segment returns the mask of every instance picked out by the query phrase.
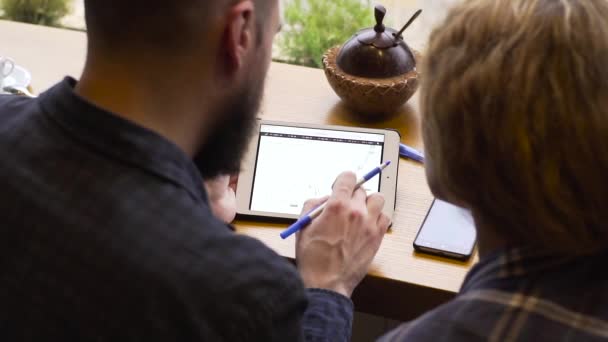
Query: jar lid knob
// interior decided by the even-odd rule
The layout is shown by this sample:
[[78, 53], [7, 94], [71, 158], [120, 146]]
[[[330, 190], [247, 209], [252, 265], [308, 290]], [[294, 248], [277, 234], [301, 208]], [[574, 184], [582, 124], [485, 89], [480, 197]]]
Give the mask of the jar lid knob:
[[374, 29], [377, 33], [381, 33], [385, 32], [385, 27], [383, 23], [383, 21], [386, 15], [387, 11], [385, 7], [381, 5], [377, 5], [375, 8], [375, 16], [377, 24], [374, 28]]

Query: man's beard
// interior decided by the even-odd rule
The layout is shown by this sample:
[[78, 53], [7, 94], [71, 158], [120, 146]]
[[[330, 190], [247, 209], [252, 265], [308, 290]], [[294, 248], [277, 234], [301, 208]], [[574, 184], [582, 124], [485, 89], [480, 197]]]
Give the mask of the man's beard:
[[204, 179], [211, 179], [220, 175], [235, 174], [240, 171], [242, 159], [250, 141], [256, 125], [256, 118], [260, 105], [263, 89], [262, 83], [252, 82], [245, 86], [220, 108], [218, 115], [219, 120], [217, 125], [212, 131], [195, 157], [194, 161]]

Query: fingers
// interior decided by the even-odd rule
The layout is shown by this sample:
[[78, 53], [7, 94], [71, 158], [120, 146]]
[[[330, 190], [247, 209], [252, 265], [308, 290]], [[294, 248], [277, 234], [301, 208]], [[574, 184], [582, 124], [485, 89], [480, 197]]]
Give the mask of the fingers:
[[229, 177], [229, 182], [228, 186], [234, 191], [236, 192], [237, 188], [238, 180], [239, 178], [239, 174], [234, 174]]
[[382, 213], [385, 203], [385, 199], [383, 195], [379, 193], [377, 193], [370, 195], [367, 199], [367, 209], [370, 216], [375, 220], [377, 220]]
[[376, 227], [378, 228], [380, 236], [384, 236], [388, 229], [391, 221], [389, 217], [382, 213], [385, 204], [385, 200], [383, 194], [377, 193], [368, 197], [367, 202], [367, 206], [368, 212], [370, 216], [376, 223]]
[[356, 179], [356, 175], [352, 172], [345, 172], [339, 176], [334, 184], [333, 188], [333, 192], [331, 196], [331, 200], [344, 201], [349, 201], [353, 196], [357, 180]]
[[352, 200], [352, 208], [359, 211], [363, 213], [367, 212], [368, 209], [366, 208], [367, 194], [362, 188], [358, 188], [353, 195]]
[[217, 186], [222, 188], [226, 188], [228, 186], [230, 179], [230, 177], [226, 175], [220, 175], [215, 178], [207, 180], [205, 183], [209, 184], [213, 186]]
[[325, 196], [325, 197], [317, 199], [312, 199], [305, 202], [301, 214], [302, 216], [308, 213], [324, 203], [328, 200], [329, 196]]
[[205, 181], [204, 185], [207, 192], [210, 200], [214, 200], [222, 197], [225, 193], [227, 188], [228, 188], [230, 179], [229, 176], [219, 176], [215, 178]]
[[383, 234], [387, 232], [391, 224], [391, 220], [387, 215], [383, 214], [381, 214], [378, 219], [377, 224], [377, 226], [381, 233]]

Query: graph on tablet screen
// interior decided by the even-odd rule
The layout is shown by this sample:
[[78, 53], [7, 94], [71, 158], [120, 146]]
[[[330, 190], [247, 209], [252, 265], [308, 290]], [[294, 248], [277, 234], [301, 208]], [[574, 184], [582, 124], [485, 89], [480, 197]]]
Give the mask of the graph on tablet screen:
[[[333, 183], [337, 176], [344, 171], [352, 171], [361, 176], [378, 166], [382, 161], [384, 142], [384, 135], [378, 134], [306, 128], [271, 125], [261, 125], [260, 136], [250, 210], [298, 215], [301, 213], [303, 204], [307, 199], [323, 197], [330, 194]], [[380, 179], [376, 178], [365, 185], [365, 190], [369, 193], [378, 192], [380, 188]]]

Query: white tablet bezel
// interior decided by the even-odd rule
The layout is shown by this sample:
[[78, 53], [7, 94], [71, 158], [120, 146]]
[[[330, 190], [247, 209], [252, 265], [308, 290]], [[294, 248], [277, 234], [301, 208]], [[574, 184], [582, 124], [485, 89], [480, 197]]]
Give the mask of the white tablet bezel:
[[299, 215], [294, 215], [279, 213], [255, 211], [250, 210], [258, 151], [258, 147], [260, 140], [260, 129], [262, 125], [273, 125], [304, 128], [323, 129], [362, 133], [383, 134], [385, 138], [382, 160], [384, 162], [390, 160], [392, 165], [382, 172], [379, 192], [383, 194], [386, 200], [383, 212], [390, 217], [392, 217], [395, 209], [399, 159], [399, 152], [400, 136], [398, 132], [393, 130], [369, 129], [365, 128], [338, 126], [306, 124], [280, 122], [276, 121], [259, 120], [257, 124], [256, 130], [245, 156], [242, 164], [242, 168], [239, 178], [236, 195], [237, 199], [237, 213], [240, 218], [262, 218], [292, 220], [296, 220]]

